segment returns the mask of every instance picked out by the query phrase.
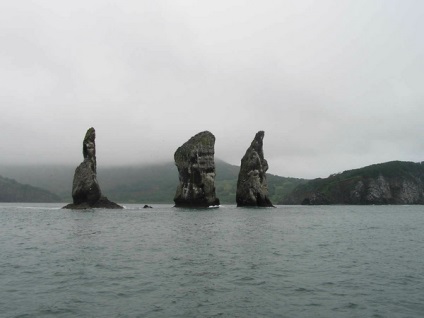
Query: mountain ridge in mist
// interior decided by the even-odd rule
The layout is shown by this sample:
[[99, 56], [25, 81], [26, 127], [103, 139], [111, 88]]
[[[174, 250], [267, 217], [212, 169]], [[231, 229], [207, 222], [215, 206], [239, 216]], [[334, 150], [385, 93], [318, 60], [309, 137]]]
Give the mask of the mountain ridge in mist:
[[[166, 163], [103, 167], [98, 167], [97, 176], [103, 195], [116, 202], [127, 203], [172, 203], [178, 183], [178, 171], [173, 162]], [[72, 183], [76, 166], [66, 165], [21, 165], [17, 166], [9, 165], [0, 165], [0, 175], [15, 179], [19, 182], [33, 185], [47, 190], [59, 196], [63, 202], [71, 201]], [[239, 166], [231, 165], [220, 159], [215, 159], [216, 169], [215, 185], [217, 194], [223, 204], [235, 204], [236, 187], [239, 170]], [[278, 201], [293, 188], [307, 180], [295, 178], [288, 178], [267, 174], [268, 184], [271, 200]]]
[[26, 184], [20, 183], [13, 179], [7, 178], [0, 176], [0, 202], [34, 202], [45, 203], [56, 202], [61, 201], [59, 197], [53, 193], [47, 190], [37, 187]]

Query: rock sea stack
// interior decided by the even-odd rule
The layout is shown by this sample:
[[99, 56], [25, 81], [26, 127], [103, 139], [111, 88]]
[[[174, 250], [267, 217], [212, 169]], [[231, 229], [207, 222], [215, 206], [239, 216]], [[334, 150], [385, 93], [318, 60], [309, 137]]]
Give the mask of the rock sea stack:
[[273, 207], [273, 206], [268, 196], [268, 190], [266, 176], [266, 172], [268, 169], [268, 162], [264, 159], [263, 148], [264, 131], [259, 131], [256, 135], [250, 146], [241, 160], [241, 164], [237, 184], [236, 201], [238, 207]]
[[76, 168], [73, 181], [72, 193], [73, 203], [67, 205], [62, 208], [71, 209], [86, 209], [95, 208], [118, 209], [122, 209], [123, 207], [115, 203], [108, 200], [107, 197], [103, 197], [97, 179], [97, 166], [96, 157], [95, 134], [95, 128], [89, 128], [83, 141], [83, 153], [84, 161]]
[[174, 199], [175, 207], [202, 208], [219, 205], [220, 202], [215, 193], [215, 171], [214, 152], [215, 138], [213, 134], [208, 131], [204, 131], [194, 136], [176, 150], [174, 157], [175, 163], [178, 169], [179, 175], [179, 182]]

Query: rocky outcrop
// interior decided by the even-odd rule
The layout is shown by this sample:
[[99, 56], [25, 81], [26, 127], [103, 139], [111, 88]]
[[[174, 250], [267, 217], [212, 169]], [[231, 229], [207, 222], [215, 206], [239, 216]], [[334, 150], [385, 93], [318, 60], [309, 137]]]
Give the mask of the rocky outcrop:
[[302, 201], [301, 205], [328, 205], [330, 202], [326, 196], [322, 193], [318, 191], [312, 193]]
[[259, 131], [250, 145], [241, 161], [241, 165], [237, 183], [236, 201], [238, 207], [246, 206], [269, 207], [273, 207], [273, 206], [268, 196], [268, 190], [266, 176], [266, 172], [268, 169], [268, 162], [264, 159], [263, 148], [264, 131]]
[[74, 175], [72, 191], [73, 203], [66, 206], [63, 208], [70, 209], [106, 208], [109, 209], [122, 209], [123, 207], [115, 203], [110, 201], [102, 195], [97, 179], [97, 166], [96, 157], [95, 136], [95, 132], [94, 128], [89, 128], [83, 141], [83, 153], [84, 161], [77, 167]]
[[299, 186], [285, 199], [280, 202], [282, 204], [307, 204], [311, 205], [330, 204], [378, 205], [387, 204], [424, 204], [424, 163], [419, 163], [395, 161], [373, 165], [358, 169], [346, 171], [342, 173], [331, 175], [329, 178], [312, 180], [305, 184]]
[[215, 138], [213, 134], [208, 131], [204, 131], [196, 135], [189, 140], [176, 150], [174, 157], [175, 163], [177, 167], [179, 175], [179, 182], [174, 199], [175, 207], [181, 207], [200, 208], [219, 205], [220, 203], [215, 193], [215, 171], [214, 152]]
[[424, 203], [424, 185], [422, 181], [423, 180], [398, 177], [385, 177], [381, 174], [377, 178], [361, 180], [356, 183], [354, 190], [350, 192], [350, 199], [349, 203], [354, 204], [374, 204], [378, 205], [385, 204], [420, 204]]

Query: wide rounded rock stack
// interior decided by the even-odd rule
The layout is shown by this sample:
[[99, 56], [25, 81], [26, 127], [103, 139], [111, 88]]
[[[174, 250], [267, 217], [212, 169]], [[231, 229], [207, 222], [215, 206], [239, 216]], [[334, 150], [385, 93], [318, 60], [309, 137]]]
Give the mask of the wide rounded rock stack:
[[179, 173], [179, 182], [174, 199], [175, 207], [203, 208], [204, 207], [217, 206], [220, 204], [219, 200], [216, 196], [215, 189], [215, 171], [214, 152], [215, 138], [213, 134], [208, 131], [204, 131], [197, 134], [191, 138], [185, 143], [177, 149], [174, 155], [174, 159]]

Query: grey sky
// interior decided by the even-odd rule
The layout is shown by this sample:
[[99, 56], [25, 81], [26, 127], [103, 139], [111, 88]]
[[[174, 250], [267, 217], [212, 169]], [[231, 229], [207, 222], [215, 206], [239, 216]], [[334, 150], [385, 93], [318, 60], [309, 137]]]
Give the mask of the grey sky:
[[82, 160], [81, 144], [86, 130], [92, 126], [96, 128], [98, 165], [138, 163], [172, 160], [175, 149], [199, 131], [210, 130], [216, 137], [215, 156], [237, 165], [258, 130], [265, 130], [264, 149], [270, 173], [298, 177], [325, 177], [332, 173], [390, 160], [423, 161], [424, 157], [423, 127], [424, 103], [424, 43], [422, 33], [424, 29], [424, 2], [407, 0], [261, 1], [174, 1], [92, 1], [22, 0], [0, 2], [0, 102], [1, 108], [0, 163], [68, 163], [77, 165]]

